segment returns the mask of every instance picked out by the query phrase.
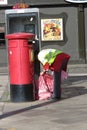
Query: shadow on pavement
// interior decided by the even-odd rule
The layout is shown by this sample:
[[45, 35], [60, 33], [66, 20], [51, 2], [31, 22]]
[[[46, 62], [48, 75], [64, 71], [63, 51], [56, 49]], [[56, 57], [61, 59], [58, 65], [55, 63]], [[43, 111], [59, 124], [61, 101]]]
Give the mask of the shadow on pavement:
[[63, 88], [62, 92], [63, 90], [62, 96], [63, 94], [62, 99], [72, 98], [73, 97], [82, 95], [87, 94], [87, 89], [83, 86], [78, 87], [76, 86], [71, 86], [73, 87], [69, 87]]
[[68, 84], [66, 85], [78, 84], [82, 83], [87, 82], [87, 76], [69, 76], [67, 80], [65, 82]]
[[[63, 86], [62, 89], [62, 97], [60, 101], [63, 100], [68, 99], [73, 97], [82, 95], [87, 94], [87, 86], [86, 88], [87, 84], [86, 85], [87, 81], [87, 76], [81, 76], [83, 77], [79, 76], [75, 76], [73, 77], [69, 77], [68, 80], [67, 80], [61, 85]], [[0, 119], [6, 118], [14, 115], [17, 114], [27, 111], [41, 107], [48, 105], [52, 103], [55, 103], [59, 101], [46, 101], [45, 99], [45, 101], [41, 103], [41, 102], [38, 104], [34, 105], [24, 108], [8, 112], [1, 115], [0, 114]]]
[[45, 102], [38, 104], [30, 106], [25, 108], [12, 111], [5, 113], [1, 115], [0, 114], [0, 119], [6, 118], [14, 115], [17, 114], [27, 111], [41, 107], [48, 105], [52, 103], [59, 102], [57, 101], [45, 101]]
[[62, 93], [63, 99], [70, 98], [77, 96], [78, 96], [82, 95], [87, 94], [87, 76], [73, 76], [75, 77], [72, 76], [68, 78], [62, 85]]

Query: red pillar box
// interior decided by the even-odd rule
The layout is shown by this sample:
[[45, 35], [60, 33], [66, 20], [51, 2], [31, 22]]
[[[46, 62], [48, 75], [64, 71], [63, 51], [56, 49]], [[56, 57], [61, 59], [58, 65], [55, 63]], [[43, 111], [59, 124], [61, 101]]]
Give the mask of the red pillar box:
[[34, 96], [33, 89], [34, 89], [33, 85], [34, 73], [33, 56], [33, 46], [32, 41], [34, 38], [34, 34], [26, 33], [12, 33], [14, 34], [10, 34], [6, 35], [6, 37], [8, 40], [8, 56], [9, 68], [10, 84], [10, 91], [11, 101], [16, 102], [22, 102], [34, 100]]

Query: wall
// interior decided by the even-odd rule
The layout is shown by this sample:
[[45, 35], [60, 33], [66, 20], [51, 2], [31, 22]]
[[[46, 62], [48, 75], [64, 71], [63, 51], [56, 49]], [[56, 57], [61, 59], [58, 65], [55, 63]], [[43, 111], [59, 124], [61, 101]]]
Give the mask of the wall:
[[7, 50], [5, 49], [0, 49], [0, 67], [1, 67], [4, 66], [2, 67], [7, 66]]
[[[25, 0], [25, 2], [28, 2], [33, 8], [36, 4], [36, 7], [41, 7], [39, 8], [40, 10], [40, 19], [41, 19], [46, 16], [47, 19], [47, 15], [49, 17], [58, 16], [56, 17], [62, 16], [64, 19], [64, 41], [56, 41], [52, 42], [54, 41], [45, 42], [41, 41], [41, 49], [50, 48], [55, 48], [63, 51], [71, 55], [71, 57], [70, 61], [73, 63], [77, 63], [81, 60], [83, 59], [80, 59], [79, 48], [79, 41], [80, 43], [78, 35], [79, 32], [78, 31], [78, 6], [71, 6], [67, 5], [70, 3], [68, 3], [63, 0], [53, 0], [55, 1], [50, 0], [50, 3], [49, 2], [49, 0], [41, 1], [43, 0], [37, 0], [37, 3], [36, 0], [29, 0], [31, 1]], [[6, 48], [4, 49], [0, 49], [0, 66], [3, 65], [7, 64], [7, 52]], [[85, 23], [85, 41], [86, 42], [82, 44], [85, 44], [86, 54], [86, 61], [87, 59], [87, 36], [86, 38], [87, 32], [87, 28]], [[0, 19], [0, 23], [5, 22], [5, 19], [4, 10], [1, 10], [0, 13], [0, 17], [2, 17], [2, 19]], [[8, 0], [9, 4], [9, 7], [11, 4], [11, 6], [20, 1], [18, 0]], [[86, 24], [87, 22], [87, 9], [86, 7], [84, 13], [85, 18], [85, 22]], [[49, 4], [52, 5], [56, 5], [52, 7], [53, 6], [48, 6]], [[59, 4], [60, 6], [55, 6], [58, 5]], [[47, 5], [47, 6], [44, 5], [48, 4]], [[83, 63], [82, 61], [81, 63]]]
[[[66, 8], [68, 7], [65, 7], [61, 8], [50, 8], [40, 9], [40, 12], [46, 14], [46, 16], [49, 15], [47, 16], [51, 15], [55, 15], [55, 17], [58, 16], [59, 13], [59, 17], [60, 15], [61, 17], [63, 12], [65, 14], [64, 21], [64, 26], [65, 30], [64, 35], [64, 41], [59, 42], [59, 41], [42, 42], [41, 45], [42, 43], [41, 47], [43, 47], [40, 49], [51, 48], [55, 48], [63, 51], [71, 55], [71, 59], [72, 61], [75, 60], [73, 61], [79, 60], [78, 40], [78, 22], [77, 17], [78, 19], [77, 13], [77, 9], [76, 7], [72, 7], [68, 8], [70, 7]], [[43, 16], [40, 17], [43, 18]]]
[[87, 8], [85, 8], [85, 44], [86, 56], [86, 64], [87, 62]]
[[[37, 5], [50, 4], [62, 4], [66, 3], [66, 4], [68, 3], [63, 0], [24, 0], [25, 2], [30, 4], [31, 5]], [[17, 3], [18, 3], [22, 0], [8, 0], [8, 4], [11, 5]]]

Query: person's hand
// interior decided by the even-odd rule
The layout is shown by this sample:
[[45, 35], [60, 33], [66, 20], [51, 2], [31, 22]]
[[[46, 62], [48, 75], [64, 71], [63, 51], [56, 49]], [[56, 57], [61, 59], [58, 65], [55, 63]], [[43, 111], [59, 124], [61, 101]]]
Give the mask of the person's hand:
[[49, 72], [49, 69], [45, 70], [44, 69], [41, 73], [40, 71], [40, 75], [44, 75], [48, 70]]
[[39, 75], [44, 75], [45, 72], [43, 71], [39, 73], [41, 74]]

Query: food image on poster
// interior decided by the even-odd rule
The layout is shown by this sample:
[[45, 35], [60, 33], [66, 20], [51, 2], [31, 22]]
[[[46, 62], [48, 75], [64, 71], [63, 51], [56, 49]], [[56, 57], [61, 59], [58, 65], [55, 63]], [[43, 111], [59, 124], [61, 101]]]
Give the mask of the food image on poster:
[[62, 18], [58, 18], [56, 19], [41, 19], [41, 35], [42, 41], [46, 41], [57, 40], [63, 40], [63, 19]]

